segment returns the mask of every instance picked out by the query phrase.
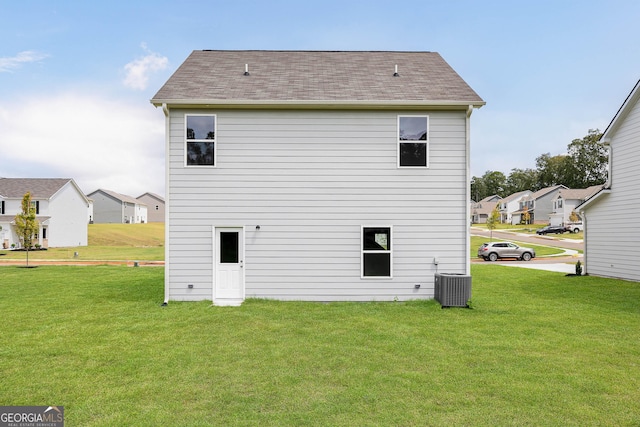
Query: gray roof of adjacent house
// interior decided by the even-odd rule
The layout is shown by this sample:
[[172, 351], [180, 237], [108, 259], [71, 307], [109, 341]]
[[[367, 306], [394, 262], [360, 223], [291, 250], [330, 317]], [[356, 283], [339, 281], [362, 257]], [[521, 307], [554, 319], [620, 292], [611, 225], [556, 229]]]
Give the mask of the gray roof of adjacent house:
[[67, 178], [0, 178], [0, 196], [7, 198], [22, 198], [28, 192], [30, 192], [32, 199], [49, 199], [57, 193], [61, 188], [73, 179]]
[[86, 196], [89, 197], [96, 193], [101, 192], [105, 194], [118, 201], [134, 204], [142, 205], [146, 206], [146, 204], [140, 201], [133, 197], [126, 195], [121, 194], [114, 191], [103, 189], [98, 189]]
[[513, 201], [522, 196], [528, 193], [532, 193], [528, 190], [524, 190], [524, 191], [517, 192], [510, 195], [497, 202], [502, 203], [507, 203]]
[[600, 191], [603, 187], [603, 185], [596, 185], [583, 189], [565, 189], [561, 190], [558, 196], [565, 200], [581, 200], [583, 201], [588, 199]]
[[560, 189], [566, 189], [566, 186], [562, 185], [556, 185], [554, 186], [546, 187], [536, 191], [529, 195], [526, 199], [529, 200], [535, 200], [546, 195], [551, 192]]
[[408, 106], [412, 105], [429, 106], [470, 106], [479, 107], [486, 104], [449, 65], [437, 52], [351, 51], [239, 51], [195, 50], [189, 56], [150, 101], [155, 105], [291, 105], [364, 106], [387, 105]]
[[163, 197], [151, 192], [146, 192], [135, 198], [138, 199], [139, 199], [145, 196], [145, 195], [155, 199], [161, 202], [165, 202], [164, 198]]

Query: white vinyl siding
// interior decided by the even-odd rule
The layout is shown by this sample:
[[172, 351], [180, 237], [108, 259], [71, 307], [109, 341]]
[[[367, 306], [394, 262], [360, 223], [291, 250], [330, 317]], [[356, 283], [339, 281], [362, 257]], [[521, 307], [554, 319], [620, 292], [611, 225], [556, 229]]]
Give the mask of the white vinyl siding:
[[[245, 254], [246, 296], [296, 300], [383, 300], [433, 298], [434, 257], [439, 258], [439, 272], [466, 273], [470, 255], [465, 251], [468, 228], [466, 167], [466, 111], [429, 111], [430, 168], [397, 168], [397, 116], [404, 111], [328, 111], [170, 110], [170, 140], [167, 156], [170, 176], [168, 189], [168, 282], [170, 300], [210, 299], [212, 275], [212, 226], [222, 227], [245, 226]], [[393, 224], [393, 279], [372, 281], [361, 279], [361, 224]], [[184, 166], [184, 114], [216, 113], [216, 168], [193, 168]]]
[[600, 200], [596, 200], [586, 211], [585, 235], [586, 251], [586, 266], [588, 274], [610, 277], [617, 277], [640, 282], [640, 256], [636, 250], [640, 237], [640, 227], [633, 226], [634, 220], [640, 210], [640, 176], [637, 171], [640, 163], [640, 102], [637, 102], [611, 138], [612, 159], [611, 164], [611, 193], [602, 195]]

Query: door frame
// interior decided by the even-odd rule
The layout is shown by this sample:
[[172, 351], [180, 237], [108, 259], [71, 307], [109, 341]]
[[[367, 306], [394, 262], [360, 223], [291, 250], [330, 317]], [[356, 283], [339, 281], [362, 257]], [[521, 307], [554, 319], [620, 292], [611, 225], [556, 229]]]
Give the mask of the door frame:
[[[246, 266], [245, 257], [245, 240], [246, 230], [244, 226], [230, 225], [232, 226], [212, 226], [212, 301], [214, 305], [239, 306], [244, 301], [246, 296], [245, 275]], [[217, 298], [217, 284], [218, 262], [218, 232], [222, 230], [235, 230], [240, 232], [239, 241], [239, 253], [240, 269], [241, 291], [238, 299], [222, 298], [223, 299]]]

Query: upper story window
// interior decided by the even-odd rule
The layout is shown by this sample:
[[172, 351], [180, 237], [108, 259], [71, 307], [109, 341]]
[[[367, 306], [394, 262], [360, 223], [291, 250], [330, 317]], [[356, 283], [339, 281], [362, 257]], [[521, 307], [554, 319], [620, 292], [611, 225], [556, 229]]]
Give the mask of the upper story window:
[[215, 145], [216, 129], [216, 115], [186, 115], [185, 120], [186, 124], [185, 135], [186, 145], [185, 154], [186, 158], [185, 162], [187, 166], [215, 166], [215, 157], [216, 149]]
[[398, 167], [428, 167], [428, 147], [429, 141], [428, 134], [429, 116], [398, 116]]
[[31, 208], [35, 210], [35, 214], [39, 214], [40, 212], [39, 205], [39, 201], [31, 201]]

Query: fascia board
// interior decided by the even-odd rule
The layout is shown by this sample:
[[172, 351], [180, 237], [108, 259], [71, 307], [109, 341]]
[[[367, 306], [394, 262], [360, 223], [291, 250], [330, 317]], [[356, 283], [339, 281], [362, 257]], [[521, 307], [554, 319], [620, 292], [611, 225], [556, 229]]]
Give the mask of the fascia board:
[[451, 101], [380, 101], [325, 101], [315, 100], [305, 101], [295, 100], [291, 101], [275, 100], [226, 100], [204, 99], [190, 99], [186, 100], [176, 99], [152, 99], [150, 102], [157, 107], [164, 105], [171, 107], [192, 108], [226, 108], [249, 109], [343, 109], [456, 109], [481, 108], [487, 102]]
[[611, 193], [611, 189], [603, 189], [595, 195], [590, 198], [575, 208], [576, 210], [583, 211], [589, 207], [594, 204], [606, 195], [610, 194]]
[[636, 84], [619, 109], [610, 123], [605, 130], [600, 140], [602, 143], [609, 143], [613, 135], [640, 97], [640, 79]]

